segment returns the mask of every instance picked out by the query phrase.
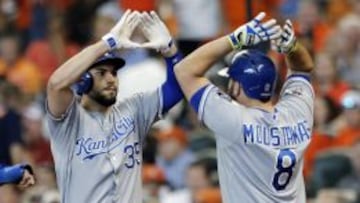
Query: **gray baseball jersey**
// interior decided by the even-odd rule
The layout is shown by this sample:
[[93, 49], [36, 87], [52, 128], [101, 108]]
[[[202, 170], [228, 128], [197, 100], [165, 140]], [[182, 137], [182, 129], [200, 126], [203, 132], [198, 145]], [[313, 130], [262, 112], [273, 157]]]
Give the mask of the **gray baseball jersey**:
[[142, 203], [142, 197], [141, 166], [142, 158], [142, 141], [150, 128], [152, 123], [160, 116], [159, 112], [162, 112], [162, 99], [161, 88], [156, 91], [138, 94], [113, 106], [110, 112], [105, 117], [101, 114], [87, 111], [74, 99], [65, 114], [60, 118], [55, 118], [48, 113], [47, 118], [49, 129], [51, 136], [51, 145], [52, 153], [54, 157], [57, 180], [61, 195], [61, 202], [66, 203]]
[[304, 77], [295, 75], [289, 77], [282, 90], [279, 101], [271, 113], [257, 108], [249, 108], [234, 102], [224, 93], [211, 84], [206, 88], [201, 98], [198, 111], [199, 119], [216, 134], [219, 177], [221, 190], [224, 203], [253, 202], [268, 202], [305, 203], [305, 190], [302, 172], [303, 166], [303, 153], [310, 141], [313, 122], [313, 109], [314, 95], [312, 87]]

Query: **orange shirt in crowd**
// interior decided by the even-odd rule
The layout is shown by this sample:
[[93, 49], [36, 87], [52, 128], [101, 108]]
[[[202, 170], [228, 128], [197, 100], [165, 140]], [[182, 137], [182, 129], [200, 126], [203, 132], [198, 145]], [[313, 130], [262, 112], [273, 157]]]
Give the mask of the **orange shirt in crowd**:
[[[339, 80], [339, 81], [334, 82], [334, 83], [328, 92], [324, 95], [321, 96], [326, 96], [330, 98], [335, 104], [339, 106], [341, 105], [341, 101], [345, 93], [350, 90], [350, 85], [344, 81]], [[318, 94], [319, 90], [318, 84], [315, 81], [313, 84], [314, 89], [316, 94]]]
[[29, 28], [30, 24], [32, 21], [32, 9], [35, 3], [41, 4], [46, 4], [46, 6], [50, 5], [58, 10], [65, 11], [73, 2], [73, 0], [60, 0], [42, 1], [18, 0], [17, 0], [17, 4], [18, 10], [16, 19], [16, 23], [17, 27], [21, 30]]
[[[63, 61], [61, 61], [53, 50], [48, 42], [49, 41], [42, 40], [40, 41], [36, 41], [31, 43], [28, 48], [26, 52], [26, 57], [38, 66], [43, 80], [46, 83], [53, 72], [60, 66]], [[78, 53], [80, 49], [77, 45], [71, 44], [66, 46], [65, 55], [65, 59], [67, 59]]]
[[[225, 0], [221, 1], [223, 5], [224, 17], [227, 22], [228, 22], [230, 31], [231, 30], [235, 30], [239, 25], [246, 23], [249, 19], [247, 19], [247, 15], [246, 0]], [[267, 16], [275, 16], [273, 15], [272, 14], [272, 10], [278, 6], [279, 0], [253, 0], [251, 4], [252, 12], [253, 17], [259, 13], [259, 12], [264, 11], [267, 13]]]
[[[326, 23], [319, 21], [313, 26], [312, 31], [312, 38], [310, 39], [312, 43], [312, 50], [314, 53], [318, 53], [322, 51], [324, 49], [327, 42], [328, 38], [333, 30], [333, 28]], [[295, 21], [293, 22], [295, 30], [298, 36], [305, 33], [302, 33], [299, 27], [299, 24]]]
[[5, 76], [8, 81], [19, 87], [22, 92], [28, 94], [35, 94], [39, 92], [41, 90], [42, 86], [42, 81], [40, 72], [36, 65], [32, 63], [28, 60], [24, 58], [19, 58], [16, 62], [12, 67], [6, 67], [6, 66], [5, 62], [0, 59], [0, 76]]
[[304, 165], [303, 172], [305, 179], [306, 181], [306, 179], [310, 178], [315, 160], [318, 153], [323, 151], [332, 147], [332, 137], [320, 133], [316, 131], [314, 131], [312, 136], [311, 141], [306, 150], [304, 156]]
[[141, 11], [147, 11], [156, 10], [156, 0], [139, 0], [141, 1], [135, 0], [118, 0], [120, 7], [124, 10], [129, 9]]
[[195, 193], [195, 197], [194, 198], [196, 203], [220, 203], [222, 202], [220, 189], [218, 188], [205, 188], [199, 190]]
[[326, 18], [329, 23], [330, 24], [336, 26], [337, 22], [341, 19], [346, 15], [348, 14], [353, 10], [351, 1], [347, 0], [330, 0], [326, 2], [328, 2], [328, 6], [326, 8]]
[[350, 90], [350, 85], [343, 81], [339, 81], [335, 83], [333, 87], [327, 94], [328, 97], [337, 104], [340, 105], [341, 103], [341, 101], [345, 93]]
[[344, 127], [344, 128], [340, 130], [337, 136], [334, 141], [334, 145], [340, 147], [352, 146], [353, 145], [360, 139], [360, 128], [358, 128]]

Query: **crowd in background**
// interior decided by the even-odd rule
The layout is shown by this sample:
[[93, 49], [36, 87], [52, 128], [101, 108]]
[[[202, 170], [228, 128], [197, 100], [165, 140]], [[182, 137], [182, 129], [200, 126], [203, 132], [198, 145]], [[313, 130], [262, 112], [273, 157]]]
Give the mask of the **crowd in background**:
[[[359, 0], [251, 0], [251, 9], [247, 8], [247, 0], [119, 0], [115, 1], [95, 0], [0, 0], [0, 163], [11, 164], [26, 162], [34, 167], [37, 183], [34, 187], [23, 191], [12, 185], [0, 187], [0, 203], [54, 203], [59, 202], [54, 166], [50, 148], [49, 137], [44, 120], [45, 92], [47, 80], [57, 67], [84, 47], [98, 40], [109, 31], [125, 9], [144, 11], [156, 10], [166, 23], [177, 43], [180, 50], [186, 55], [207, 41], [230, 32], [247, 20], [250, 13], [255, 14], [260, 11], [265, 11], [281, 23], [289, 17], [294, 23], [298, 38], [310, 50], [316, 65], [312, 80], [316, 95], [315, 103], [314, 128], [311, 142], [304, 156], [304, 174], [307, 191], [308, 202], [317, 203], [351, 203], [360, 202], [360, 7]], [[143, 167], [144, 203], [221, 203], [221, 197], [217, 172], [215, 139], [211, 132], [199, 123], [194, 112], [186, 103], [182, 102], [174, 108], [164, 120], [155, 124], [146, 139], [143, 155]], [[119, 71], [119, 90], [118, 99], [123, 99], [136, 92], [150, 90], [160, 84], [165, 78], [164, 64], [159, 54], [141, 49], [121, 52], [127, 63], [126, 67]], [[285, 57], [270, 51], [269, 54], [277, 65], [279, 73], [278, 92], [286, 77]], [[226, 66], [226, 59], [215, 65], [208, 75], [214, 83], [225, 88], [227, 81], [216, 76], [216, 69]], [[140, 33], [136, 33], [133, 40], [143, 40]], [[266, 44], [260, 48], [265, 51], [270, 50]]]

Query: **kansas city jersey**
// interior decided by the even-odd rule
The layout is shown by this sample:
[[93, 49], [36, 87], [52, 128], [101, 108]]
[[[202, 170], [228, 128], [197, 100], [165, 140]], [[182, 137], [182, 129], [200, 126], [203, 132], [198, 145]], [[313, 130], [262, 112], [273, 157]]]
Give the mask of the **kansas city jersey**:
[[112, 106], [111, 111], [105, 116], [98, 113], [85, 111], [79, 103], [74, 99], [65, 114], [60, 118], [53, 118], [48, 112], [47, 120], [51, 137], [51, 148], [54, 159], [58, 185], [61, 195], [61, 202], [66, 203], [142, 203], [141, 167], [142, 157], [142, 142], [149, 129], [158, 116], [159, 112], [162, 112], [160, 87], [157, 91], [139, 94]]
[[258, 108], [249, 108], [234, 102], [224, 93], [213, 85], [208, 86], [203, 90], [198, 109], [198, 115], [200, 120], [215, 133], [217, 145], [218, 170], [222, 195], [224, 203], [252, 202], [277, 203], [305, 203], [305, 191], [302, 173], [303, 165], [303, 153], [310, 141], [313, 122], [313, 111], [314, 95], [312, 87], [307, 78], [302, 75], [292, 75], [287, 80], [282, 89], [279, 102], [274, 106], [273, 111], [269, 112]]

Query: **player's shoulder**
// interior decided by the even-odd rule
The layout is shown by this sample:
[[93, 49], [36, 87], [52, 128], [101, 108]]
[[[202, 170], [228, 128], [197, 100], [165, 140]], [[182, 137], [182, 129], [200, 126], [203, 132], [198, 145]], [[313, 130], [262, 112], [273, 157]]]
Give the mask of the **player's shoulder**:
[[298, 72], [294, 72], [288, 76], [284, 84], [280, 94], [282, 97], [289, 96], [301, 96], [305, 94], [307, 94], [313, 98], [315, 97], [315, 95], [311, 82], [311, 77], [309, 73]]
[[142, 98], [144, 97], [145, 93], [143, 92], [139, 92], [134, 94], [129, 97], [120, 99], [114, 104], [114, 108], [119, 109], [133, 108], [133, 107], [137, 106]]

